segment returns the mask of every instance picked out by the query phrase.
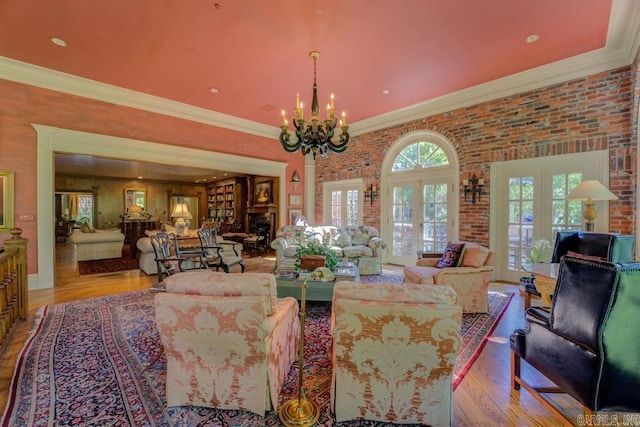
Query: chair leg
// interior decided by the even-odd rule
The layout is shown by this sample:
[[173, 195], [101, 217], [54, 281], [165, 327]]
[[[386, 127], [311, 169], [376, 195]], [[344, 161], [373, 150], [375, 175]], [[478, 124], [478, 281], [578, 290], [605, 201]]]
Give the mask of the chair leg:
[[241, 273], [244, 273], [245, 269], [245, 264], [244, 260], [241, 260], [239, 263], [241, 267]]
[[512, 350], [511, 353], [511, 384], [513, 390], [520, 390], [520, 384], [517, 379], [520, 378], [521, 372], [521, 357]]

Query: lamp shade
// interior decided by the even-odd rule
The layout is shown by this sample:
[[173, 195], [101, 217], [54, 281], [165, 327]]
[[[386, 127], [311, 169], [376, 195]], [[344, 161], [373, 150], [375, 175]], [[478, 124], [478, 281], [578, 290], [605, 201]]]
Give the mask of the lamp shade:
[[573, 200], [616, 200], [619, 198], [597, 180], [588, 180], [582, 182], [572, 190], [566, 199]]
[[181, 218], [192, 219], [192, 217], [190, 213], [186, 204], [187, 203], [177, 203], [174, 207], [172, 213], [171, 212], [171, 217], [177, 218]]

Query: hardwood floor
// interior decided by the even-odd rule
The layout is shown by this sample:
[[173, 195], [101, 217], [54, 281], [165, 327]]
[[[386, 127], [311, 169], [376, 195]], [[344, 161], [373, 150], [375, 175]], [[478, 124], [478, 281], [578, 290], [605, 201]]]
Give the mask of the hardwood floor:
[[[525, 391], [511, 395], [510, 384], [510, 365], [509, 336], [515, 328], [524, 326], [523, 299], [516, 285], [492, 284], [491, 289], [515, 292], [514, 296], [502, 319], [480, 355], [454, 393], [454, 426], [550, 426], [563, 425]], [[138, 270], [104, 275], [79, 276], [71, 245], [62, 243], [56, 247], [56, 288], [29, 292], [29, 320], [18, 323], [9, 346], [0, 359], [0, 408], [4, 411], [17, 358], [31, 329], [36, 311], [41, 306], [134, 290], [147, 289], [156, 281], [156, 276], [147, 276]], [[576, 420], [581, 411], [580, 407], [573, 399], [560, 395], [555, 398], [566, 413]], [[545, 384], [544, 379], [524, 363], [523, 376], [529, 379], [540, 377], [535, 384]], [[385, 268], [401, 270], [399, 266], [386, 266]]]

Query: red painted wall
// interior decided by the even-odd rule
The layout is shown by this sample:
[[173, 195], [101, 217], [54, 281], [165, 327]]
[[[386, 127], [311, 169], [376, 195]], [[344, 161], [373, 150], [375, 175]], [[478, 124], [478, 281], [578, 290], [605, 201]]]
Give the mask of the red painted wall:
[[[29, 238], [29, 274], [37, 272], [36, 193], [36, 151], [37, 135], [31, 123], [128, 138], [253, 157], [290, 163], [285, 174], [289, 177], [297, 168], [304, 182], [304, 160], [300, 153], [289, 154], [282, 149], [278, 140], [255, 136], [180, 119], [48, 90], [0, 79], [0, 169], [15, 171], [15, 226], [24, 229], [23, 237]], [[33, 215], [34, 221], [16, 221], [20, 214]], [[0, 235], [0, 242], [12, 236], [7, 233]]]

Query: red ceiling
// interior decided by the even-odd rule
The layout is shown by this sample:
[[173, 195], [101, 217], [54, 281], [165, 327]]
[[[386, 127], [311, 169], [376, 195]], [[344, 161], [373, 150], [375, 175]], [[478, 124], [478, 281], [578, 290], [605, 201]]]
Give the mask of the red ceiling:
[[[297, 90], [307, 106], [310, 102], [314, 65], [307, 53], [319, 49], [318, 80], [321, 108], [333, 91], [338, 112], [346, 109], [350, 122], [359, 121], [498, 78], [604, 47], [612, 4], [610, 0], [326, 0], [319, 2], [295, 0], [111, 0], [100, 2], [85, 0], [4, 0], [0, 2], [0, 56], [275, 126], [279, 125], [281, 108], [291, 113]], [[58, 37], [70, 43], [66, 49], [53, 44], [49, 37]], [[531, 34], [541, 35], [537, 43], [527, 44], [524, 39]], [[209, 93], [210, 86], [220, 89], [218, 94]]]

